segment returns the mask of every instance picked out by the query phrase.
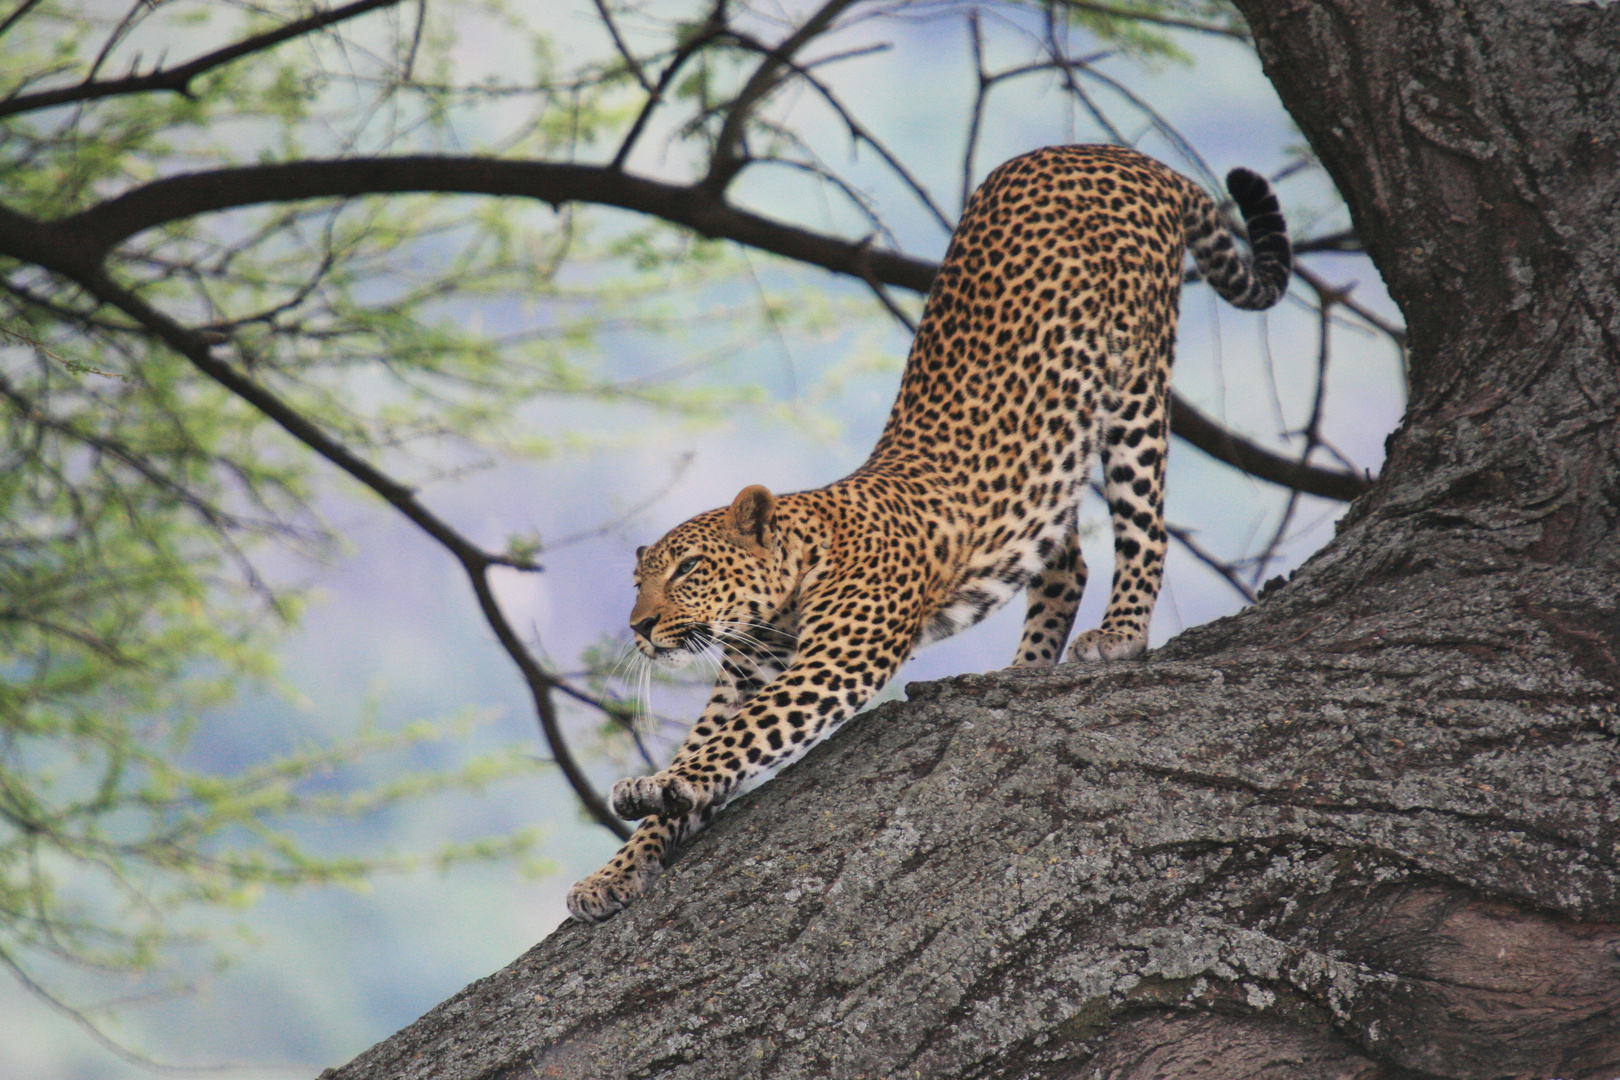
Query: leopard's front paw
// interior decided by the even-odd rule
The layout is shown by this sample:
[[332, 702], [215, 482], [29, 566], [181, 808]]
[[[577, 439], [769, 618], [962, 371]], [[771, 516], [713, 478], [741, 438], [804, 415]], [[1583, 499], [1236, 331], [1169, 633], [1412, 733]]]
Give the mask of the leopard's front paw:
[[1099, 630], [1091, 630], [1082, 633], [1075, 638], [1069, 650], [1069, 661], [1091, 663], [1115, 660], [1133, 659], [1143, 654], [1146, 650], [1147, 643], [1145, 634], [1139, 636]]
[[697, 789], [690, 781], [667, 770], [653, 775], [619, 780], [610, 792], [613, 811], [623, 819], [635, 821], [654, 815], [666, 819], [683, 817], [697, 808], [699, 799]]
[[567, 897], [567, 906], [572, 918], [585, 923], [598, 923], [606, 920], [641, 896], [662, 869], [657, 860], [627, 858], [620, 854], [602, 869], [573, 885]]

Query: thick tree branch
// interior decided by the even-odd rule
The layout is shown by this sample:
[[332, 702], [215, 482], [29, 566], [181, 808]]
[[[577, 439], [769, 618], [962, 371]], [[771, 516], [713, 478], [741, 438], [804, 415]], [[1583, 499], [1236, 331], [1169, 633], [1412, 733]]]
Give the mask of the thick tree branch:
[[1408, 532], [1483, 525], [1474, 558], [1579, 558], [1620, 566], [1620, 501], [1615, 494], [1620, 461], [1613, 442], [1585, 437], [1594, 426], [1610, 428], [1620, 407], [1620, 309], [1613, 284], [1620, 238], [1620, 173], [1615, 170], [1620, 89], [1613, 66], [1620, 53], [1620, 7], [1593, 5], [1451, 4], [1442, 0], [1336, 2], [1240, 0], [1270, 79], [1349, 206], [1355, 233], [1380, 271], [1409, 331], [1412, 398], [1402, 430], [1390, 439], [1386, 472], [1410, 478], [1359, 503], [1344, 527], [1372, 529], [1381, 539], [1359, 545], [1355, 560], [1315, 560], [1354, 590], [1370, 571], [1365, 555], [1413, 545]]
[[[735, 1077], [1166, 1078], [1612, 1076], [1619, 1060], [1620, 882], [1614, 800], [1581, 793], [1612, 789], [1615, 673], [1577, 671], [1547, 629], [1562, 618], [1581, 631], [1615, 618], [1613, 595], [1590, 592], [1602, 575], [1537, 570], [1462, 581], [1436, 573], [1379, 588], [1350, 614], [1316, 608], [1313, 635], [1276, 634], [1254, 647], [1140, 663], [992, 673], [911, 687], [909, 701], [874, 709], [763, 789], [735, 803], [637, 905], [601, 926], [570, 925], [329, 1076], [349, 1080], [486, 1080], [545, 1075], [689, 1080]], [[1541, 596], [1552, 617], [1522, 606]]]
[[[399, 193], [453, 193], [532, 198], [556, 206], [571, 202], [610, 206], [651, 215], [710, 237], [727, 239], [856, 278], [864, 265], [883, 283], [926, 293], [935, 272], [933, 263], [822, 235], [737, 208], [698, 185], [678, 185], [630, 175], [605, 166], [441, 156], [410, 156], [353, 160], [318, 160], [214, 170], [171, 177], [149, 183], [79, 214], [51, 223], [52, 232], [96, 260], [123, 240], [147, 228], [203, 214], [272, 202]], [[0, 248], [12, 254], [5, 236], [0, 232]]]
[[[618, 207], [682, 225], [710, 238], [722, 238], [861, 280], [926, 293], [937, 269], [934, 263], [813, 232], [738, 208], [701, 185], [677, 185], [631, 175], [607, 166], [434, 156], [314, 161], [220, 169], [160, 179], [56, 223], [39, 223], [0, 208], [0, 253], [45, 264], [69, 262], [82, 266], [97, 264], [112, 247], [145, 229], [207, 213], [271, 202], [412, 192], [476, 194], [533, 198], [555, 206], [575, 202]], [[1330, 499], [1351, 500], [1368, 488], [1369, 480], [1343, 471], [1300, 465], [1230, 433], [1175, 397], [1171, 430], [1211, 456], [1263, 479]]]

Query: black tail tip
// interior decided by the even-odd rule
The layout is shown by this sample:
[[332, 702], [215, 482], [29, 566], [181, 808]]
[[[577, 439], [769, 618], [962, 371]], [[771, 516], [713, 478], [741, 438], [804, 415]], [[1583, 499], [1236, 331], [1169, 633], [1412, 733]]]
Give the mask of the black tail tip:
[[1270, 286], [1270, 292], [1238, 306], [1262, 308], [1270, 306], [1278, 300], [1286, 289], [1292, 268], [1292, 251], [1287, 235], [1287, 228], [1280, 204], [1269, 183], [1263, 176], [1243, 168], [1235, 168], [1227, 175], [1227, 187], [1243, 217], [1249, 243], [1254, 256], [1254, 270], [1258, 279]]
[[1271, 196], [1271, 186], [1265, 178], [1255, 172], [1242, 168], [1235, 168], [1228, 173], [1226, 180], [1227, 189], [1241, 209], [1245, 209]]

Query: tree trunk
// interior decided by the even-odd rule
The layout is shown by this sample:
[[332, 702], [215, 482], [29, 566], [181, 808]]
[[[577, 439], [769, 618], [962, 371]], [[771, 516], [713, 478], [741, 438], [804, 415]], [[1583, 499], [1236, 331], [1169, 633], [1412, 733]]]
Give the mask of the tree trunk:
[[1272, 80], [1351, 204], [1358, 229], [1410, 323], [1414, 400], [1377, 488], [1354, 504], [1331, 545], [1252, 610], [1187, 633], [1143, 662], [973, 676], [910, 688], [910, 702], [877, 709], [722, 817], [638, 904], [602, 927], [565, 926], [502, 972], [475, 984], [334, 1075], [360, 1078], [633, 1077], [1615, 1077], [1620, 1070], [1620, 434], [1620, 6], [1439, 0], [1242, 0]]

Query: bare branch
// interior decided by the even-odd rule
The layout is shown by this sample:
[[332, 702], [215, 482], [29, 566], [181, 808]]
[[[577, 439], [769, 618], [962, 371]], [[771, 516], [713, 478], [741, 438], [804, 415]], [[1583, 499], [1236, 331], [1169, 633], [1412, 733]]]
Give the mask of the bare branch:
[[109, 1035], [83, 1011], [72, 1006], [53, 994], [31, 976], [8, 951], [0, 948], [0, 965], [9, 970], [25, 991], [82, 1029], [98, 1044], [125, 1062], [156, 1073], [175, 1075], [221, 1074], [238, 1071], [242, 1065], [225, 1064], [192, 1066], [170, 1064], [146, 1056], [130, 1049]]
[[655, 109], [663, 102], [663, 96], [676, 75], [686, 62], [702, 48], [726, 32], [719, 13], [721, 8], [716, 7], [702, 30], [689, 38], [674, 54], [660, 75], [657, 84], [649, 89], [649, 96], [623, 139], [612, 161], [613, 169], [621, 169]]
[[[1045, 46], [1052, 66], [1059, 71], [1066, 91], [1071, 97], [1078, 101], [1110, 139], [1123, 146], [1130, 143], [1074, 77], [1076, 67], [1083, 68], [1092, 61], [1090, 56], [1076, 60], [1068, 56], [1065, 44], [1059, 40], [1059, 28], [1055, 4], [1049, 4], [1046, 11]], [[1022, 71], [1006, 72], [1002, 77], [1010, 78], [1022, 75]]]
[[122, 17], [103, 42], [96, 56], [90, 65], [85, 82], [93, 82], [103, 66], [110, 57], [113, 51], [144, 18], [156, 9], [151, 5], [135, 0], [130, 5]]
[[1216, 176], [1202, 156], [1169, 121], [1143, 98], [1123, 83], [1101, 72], [1085, 58], [1074, 62], [1076, 68], [1088, 77], [1106, 86], [1122, 97], [1145, 116], [1154, 129], [1185, 159], [1189, 166], [1199, 173], [1208, 187], [1220, 191]]
[[1178, 396], [1173, 396], [1171, 406], [1171, 430], [1175, 434], [1211, 456], [1257, 477], [1301, 492], [1339, 501], [1350, 501], [1371, 488], [1371, 479], [1344, 472], [1305, 465], [1280, 456], [1235, 435], [1206, 417]]
[[1364, 248], [1354, 230], [1347, 229], [1313, 238], [1296, 240], [1292, 245], [1295, 256], [1316, 253], [1336, 253], [1359, 254], [1364, 252]]
[[910, 333], [915, 334], [917, 325], [889, 294], [883, 285], [871, 276], [866, 276], [865, 281], [875, 297], [894, 319], [898, 322]]
[[0, 22], [0, 36], [4, 35], [21, 19], [30, 11], [42, 1], [40, 0], [23, 0], [17, 9]]
[[622, 37], [605, 0], [593, 0], [604, 25], [608, 31], [616, 48], [627, 67], [642, 87], [651, 95], [655, 90], [640, 63], [630, 51]]
[[1253, 590], [1242, 581], [1234, 567], [1205, 549], [1194, 540], [1189, 530], [1167, 523], [1165, 527], [1168, 534], [1198, 560], [1206, 565], [1240, 595], [1246, 603], [1252, 604], [1256, 602], [1256, 596]]
[[[60, 222], [42, 224], [0, 207], [0, 252], [74, 276], [95, 266], [114, 245], [145, 228], [210, 212], [268, 202], [406, 192], [476, 193], [536, 198], [556, 206], [574, 202], [607, 205], [649, 214], [712, 238], [722, 238], [862, 280], [927, 293], [938, 266], [931, 262], [812, 232], [737, 208], [700, 184], [683, 186], [632, 176], [611, 167], [557, 163], [425, 156], [333, 161], [311, 161], [223, 169], [160, 179]], [[1370, 487], [1370, 480], [1344, 472], [1296, 464], [1223, 429], [1178, 398], [1172, 398], [1172, 431], [1212, 456], [1263, 479], [1331, 499], [1350, 500]]]
[[1336, 289], [1315, 273], [1296, 264], [1294, 268], [1295, 275], [1319, 292], [1334, 294], [1340, 304], [1363, 320], [1395, 341], [1404, 353], [1408, 337], [1406, 329], [1390, 322], [1351, 298], [1348, 288]]
[[975, 155], [980, 133], [988, 91], [994, 82], [984, 68], [982, 32], [977, 8], [968, 12], [968, 28], [977, 81], [976, 89], [963, 153], [961, 194], [959, 206], [964, 211], [974, 188]]
[[[1320, 430], [1326, 394], [1326, 376], [1331, 354], [1332, 306], [1344, 298], [1348, 290], [1332, 292], [1317, 287], [1318, 351], [1311, 413], [1302, 432], [1305, 442], [1297, 460], [1304, 466], [1320, 444]], [[1250, 582], [1256, 584], [1264, 579], [1266, 570], [1284, 539], [1298, 509], [1300, 491], [1290, 490], [1284, 510], [1271, 537], [1255, 560]]]
[[554, 551], [575, 544], [583, 540], [603, 536], [617, 529], [666, 497], [692, 464], [695, 454], [688, 450], [678, 458], [663, 486], [614, 518], [596, 526], [567, 535], [562, 538], [544, 545], [544, 551]]
[[[234, 540], [233, 534], [242, 531], [291, 535], [295, 530], [275, 523], [250, 521], [227, 511], [180, 480], [157, 468], [139, 452], [120, 441], [84, 430], [70, 421], [48, 414], [40, 403], [16, 388], [4, 375], [0, 375], [0, 398], [28, 423], [38, 429], [52, 431], [101, 455], [115, 460], [139, 475], [154, 488], [167, 494], [191, 511], [202, 523], [217, 535], [250, 587], [280, 612], [280, 607], [272, 590], [262, 579], [247, 555]], [[66, 629], [54, 628], [67, 635]]]
[[783, 68], [804, 45], [825, 31], [840, 14], [854, 4], [857, 0], [828, 0], [796, 31], [766, 55], [729, 106], [715, 145], [708, 175], [702, 184], [716, 194], [720, 194], [746, 163], [739, 151], [749, 116], [756, 105], [776, 87]]
[[530, 197], [556, 206], [573, 202], [606, 205], [646, 213], [693, 229], [706, 237], [729, 239], [858, 278], [857, 266], [867, 261], [881, 281], [925, 293], [936, 271], [933, 263], [818, 234], [734, 207], [700, 185], [683, 186], [632, 176], [606, 166], [498, 160], [473, 157], [410, 156], [393, 158], [311, 161], [220, 169], [170, 177], [149, 183], [86, 211], [46, 226], [0, 208], [0, 251], [49, 267], [98, 262], [114, 245], [147, 228], [212, 212], [264, 203], [391, 193], [428, 192]]
[[[872, 148], [905, 186], [909, 188], [947, 234], [955, 227], [923, 185], [888, 147], [856, 119], [830, 88], [812, 74], [810, 69], [833, 60], [861, 54], [871, 50], [855, 50], [836, 57], [829, 57], [812, 64], [800, 65], [791, 61], [784, 61], [785, 65], [795, 72], [819, 94], [845, 125], [852, 139], [859, 143], [863, 142]], [[754, 48], [763, 49], [763, 45], [738, 37]], [[827, 176], [828, 180], [847, 188], [837, 177]]]

